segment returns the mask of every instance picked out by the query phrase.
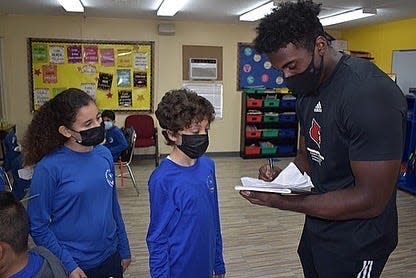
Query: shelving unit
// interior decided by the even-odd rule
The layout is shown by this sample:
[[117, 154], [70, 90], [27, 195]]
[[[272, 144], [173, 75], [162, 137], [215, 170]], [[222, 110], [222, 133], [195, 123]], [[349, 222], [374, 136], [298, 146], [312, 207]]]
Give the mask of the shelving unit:
[[242, 105], [240, 155], [243, 158], [281, 157], [288, 156], [295, 156], [297, 151], [297, 131], [298, 125], [295, 111], [296, 99], [281, 89], [272, 90], [258, 89], [245, 89], [242, 94]]
[[407, 103], [408, 107], [407, 122], [406, 130], [405, 147], [402, 160], [402, 168], [399, 179], [398, 184], [399, 188], [414, 194], [416, 194], [416, 175], [415, 171], [416, 163], [416, 98], [413, 96], [407, 96]]

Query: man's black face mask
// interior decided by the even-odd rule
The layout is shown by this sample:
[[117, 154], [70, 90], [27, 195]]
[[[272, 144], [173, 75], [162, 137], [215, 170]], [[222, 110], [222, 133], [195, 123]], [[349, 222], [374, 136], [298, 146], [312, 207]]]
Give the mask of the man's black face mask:
[[312, 59], [306, 70], [301, 73], [295, 75], [284, 79], [286, 84], [286, 85], [293, 95], [297, 97], [308, 96], [315, 94], [320, 84], [319, 84], [322, 72], [323, 66], [323, 56], [321, 56], [321, 62], [319, 67], [317, 70], [314, 66], [314, 50], [312, 54]]

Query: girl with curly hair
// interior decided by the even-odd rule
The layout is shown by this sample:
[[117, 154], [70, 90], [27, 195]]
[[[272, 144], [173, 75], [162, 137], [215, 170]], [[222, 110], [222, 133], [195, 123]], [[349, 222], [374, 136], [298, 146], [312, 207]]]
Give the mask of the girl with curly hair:
[[70, 278], [89, 277], [122, 277], [124, 271], [130, 263], [130, 252], [128, 240], [117, 197], [113, 159], [109, 150], [100, 144], [104, 139], [104, 127], [99, 110], [91, 97], [80, 89], [70, 88], [45, 103], [34, 115], [23, 140], [23, 147], [26, 165], [35, 165], [30, 191], [31, 196], [40, 195], [29, 200], [28, 206], [31, 234], [36, 244], [46, 247], [61, 260]]

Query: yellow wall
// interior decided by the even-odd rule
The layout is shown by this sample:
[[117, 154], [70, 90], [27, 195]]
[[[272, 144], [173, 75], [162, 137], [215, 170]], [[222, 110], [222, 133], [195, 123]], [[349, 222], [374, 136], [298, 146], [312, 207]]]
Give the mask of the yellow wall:
[[345, 30], [341, 31], [341, 39], [347, 40], [349, 50], [358, 50], [367, 51], [371, 53], [375, 59], [373, 60], [381, 69], [387, 73], [391, 73], [392, 54], [392, 50], [416, 49], [416, 18], [403, 20], [380, 24], [371, 25], [364, 27]]
[[[104, 40], [155, 41], [154, 94], [154, 108], [167, 90], [182, 87], [182, 45], [196, 45], [219, 46], [223, 47], [223, 74], [224, 94], [223, 103], [224, 107], [223, 118], [214, 122], [211, 127], [209, 152], [230, 152], [239, 151], [240, 134], [241, 96], [240, 92], [236, 91], [237, 75], [237, 42], [251, 42], [255, 35], [253, 24], [210, 24], [194, 22], [175, 22], [177, 33], [173, 36], [160, 36], [157, 32], [157, 26], [159, 22], [150, 20], [95, 18], [85, 18], [81, 16], [63, 16], [59, 17], [35, 16], [0, 15], [0, 35], [3, 39], [4, 45], [5, 97], [6, 120], [17, 124], [18, 137], [21, 138], [31, 119], [29, 90], [26, 40], [28, 37], [41, 38], [84, 39]], [[170, 148], [164, 145], [163, 136], [159, 135], [159, 143], [162, 153], [168, 153]], [[127, 114], [117, 114], [117, 125], [122, 126]]]

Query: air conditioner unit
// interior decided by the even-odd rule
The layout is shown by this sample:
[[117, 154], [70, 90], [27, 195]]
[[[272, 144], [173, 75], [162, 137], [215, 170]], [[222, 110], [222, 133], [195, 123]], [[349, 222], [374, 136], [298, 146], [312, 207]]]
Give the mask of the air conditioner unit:
[[175, 35], [176, 28], [175, 30], [175, 24], [171, 23], [160, 23], [158, 26], [158, 34], [161, 35], [166, 35], [171, 36]]
[[217, 79], [217, 59], [213, 58], [190, 58], [190, 65], [189, 69], [190, 73], [189, 75], [190, 79], [210, 80], [214, 80]]

